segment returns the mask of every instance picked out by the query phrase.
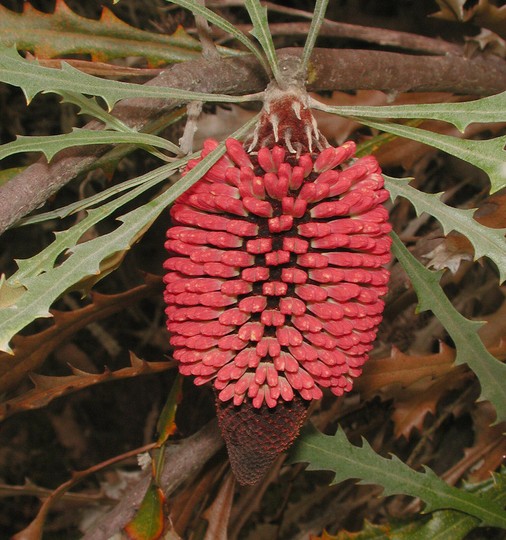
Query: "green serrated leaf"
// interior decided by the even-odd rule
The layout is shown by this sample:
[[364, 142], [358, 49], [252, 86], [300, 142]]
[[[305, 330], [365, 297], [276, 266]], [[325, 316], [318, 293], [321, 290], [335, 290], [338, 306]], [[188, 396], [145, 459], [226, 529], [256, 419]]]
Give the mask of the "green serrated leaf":
[[167, 140], [155, 135], [131, 131], [127, 132], [123, 132], [103, 130], [89, 130], [77, 128], [73, 128], [73, 132], [59, 135], [41, 136], [18, 136], [16, 140], [0, 146], [0, 160], [11, 155], [24, 152], [42, 152], [49, 161], [60, 151], [64, 149], [76, 146], [94, 145], [101, 144], [133, 144], [150, 147], [151, 146], [158, 147], [177, 154], [181, 151], [176, 145]]
[[[23, 13], [16, 13], [0, 5], [0, 44], [7, 46], [16, 45], [19, 49], [33, 51], [36, 56], [44, 58], [59, 57], [70, 54], [92, 54], [95, 59], [106, 60], [135, 56], [147, 58], [154, 65], [169, 62], [180, 62], [195, 59], [200, 56], [201, 47], [199, 41], [189, 35], [181, 28], [171, 35], [146, 31], [133, 27], [116, 17], [108, 8], [104, 7], [99, 20], [82, 17], [71, 10], [64, 2], [59, 0], [53, 13], [48, 14], [37, 10], [25, 1]], [[220, 46], [220, 52], [229, 56], [240, 54], [230, 49]]]
[[[39, 223], [45, 221], [63, 218], [75, 213], [85, 210], [106, 201], [112, 197], [146, 182], [149, 178], [141, 176], [112, 186], [84, 199], [79, 200], [60, 208], [51, 211], [40, 213], [22, 218], [13, 226], [17, 227]], [[108, 169], [129, 153], [136, 149], [135, 145], [126, 146], [122, 145], [113, 148], [95, 162], [95, 168], [101, 167]], [[183, 107], [169, 115], [165, 121], [149, 126], [155, 133], [172, 124], [183, 117], [186, 113]], [[185, 165], [188, 160], [198, 156], [197, 152], [177, 161], [172, 162], [172, 166], [180, 168]], [[129, 127], [128, 131], [133, 131]]]
[[[0, 289], [0, 298], [9, 294], [10, 290], [22, 286], [26, 289], [15, 303], [0, 310], [0, 350], [11, 352], [8, 343], [13, 336], [33, 320], [52, 316], [49, 311], [51, 303], [64, 293], [73, 289], [76, 284], [90, 276], [100, 278], [101, 263], [113, 255], [127, 251], [148, 225], [152, 223], [164, 208], [163, 203], [156, 204], [160, 197], [120, 218], [122, 225], [112, 232], [76, 246], [76, 243], [90, 226], [101, 220], [123, 204], [155, 184], [164, 180], [170, 167], [165, 166], [152, 173], [151, 180], [119, 199], [92, 211], [86, 218], [67, 231], [57, 233], [55, 241], [47, 248], [32, 258], [18, 262], [19, 269]], [[55, 266], [56, 258], [67, 249], [68, 256], [59, 266]]]
[[395, 520], [377, 525], [365, 520], [362, 530], [355, 532], [351, 532], [344, 530], [339, 531], [336, 535], [331, 535], [324, 533], [321, 538], [314, 538], [314, 540], [410, 540], [410, 533], [417, 528], [417, 522], [413, 521], [409, 523], [398, 522]]
[[165, 524], [165, 517], [164, 512], [165, 498], [162, 490], [153, 483], [151, 483], [134, 517], [124, 528], [124, 530], [130, 540], [158, 540], [161, 536], [163, 532]]
[[259, 61], [267, 73], [269, 73], [269, 67], [265, 60], [265, 59], [261, 52], [247, 36], [240, 31], [232, 24], [204, 6], [193, 0], [165, 0], [171, 3], [182, 7], [189, 10], [196, 15], [201, 16], [209, 22], [231, 35], [249, 50]]
[[[194, 183], [198, 181], [207, 171], [225, 152], [225, 146], [223, 142], [217, 148], [203, 159], [178, 182], [156, 198], [119, 218], [121, 225], [112, 232], [77, 245], [74, 245], [94, 220], [99, 220], [118, 208], [119, 200], [132, 199], [140, 188], [147, 189], [144, 184], [105, 206], [90, 211], [89, 220], [83, 227], [70, 230], [59, 234], [51, 246], [31, 259], [19, 262], [19, 270], [7, 281], [10, 287], [26, 286], [26, 291], [20, 297], [16, 303], [0, 310], [0, 350], [10, 352], [9, 342], [15, 334], [37, 318], [51, 316], [49, 310], [52, 303], [64, 293], [72, 289], [86, 278], [93, 277], [97, 282], [101, 277], [101, 263], [114, 255], [123, 254], [138, 240], [153, 221], [159, 216], [161, 212]], [[146, 176], [151, 182], [149, 187], [166, 177], [166, 171], [178, 165], [174, 163], [156, 170]], [[256, 116], [231, 136], [239, 139], [250, 130], [257, 120]], [[58, 266], [54, 266], [56, 258], [67, 248], [68, 257]], [[76, 247], [69, 247], [70, 242]], [[117, 264], [122, 260], [119, 256]]]
[[55, 233], [55, 240], [45, 249], [29, 259], [17, 260], [18, 271], [11, 276], [8, 281], [9, 285], [16, 286], [23, 285], [30, 286], [30, 280], [41, 274], [49, 272], [54, 268], [57, 259], [69, 249], [76, 245], [80, 238], [92, 227], [129, 202], [133, 200], [149, 189], [170, 177], [183, 164], [188, 160], [182, 160], [172, 164], [163, 166], [134, 180], [138, 185], [126, 194], [95, 209], [90, 210], [87, 216], [67, 230]]
[[89, 115], [103, 122], [106, 129], [111, 129], [122, 132], [134, 132], [134, 130], [105, 110], [99, 105], [95, 98], [88, 98], [81, 94], [69, 92], [60, 91], [59, 94], [62, 98], [62, 102], [74, 104], [79, 108], [79, 113], [82, 114]]
[[210, 94], [150, 85], [140, 85], [99, 78], [80, 71], [63, 62], [61, 69], [57, 69], [40, 66], [37, 62], [24, 60], [17, 52], [15, 48], [7, 48], [0, 45], [0, 81], [9, 84], [20, 87], [23, 91], [29, 103], [37, 93], [45, 91], [59, 93], [60, 91], [85, 94], [102, 97], [106, 102], [109, 110], [121, 99], [138, 97], [164, 99], [175, 99], [184, 102], [196, 101], [223, 102], [243, 102], [259, 100], [260, 95], [240, 96], [232, 96], [220, 94]]
[[[336, 535], [323, 534], [321, 538], [314, 538], [314, 540], [447, 540], [464, 540], [468, 533], [479, 526], [479, 520], [473, 516], [454, 510], [439, 510], [429, 515], [404, 521], [397, 519], [391, 519], [378, 525], [366, 521], [361, 531], [351, 532], [344, 530], [339, 531]], [[483, 494], [487, 497], [502, 505], [506, 504], [506, 479], [503, 471], [482, 483], [464, 486], [463, 490], [478, 494]]]
[[[414, 527], [408, 536], [403, 537], [410, 540], [426, 540], [430, 538], [432, 540], [445, 540], [449, 538], [453, 540], [461, 540], [472, 530], [477, 527], [479, 523], [477, 519], [472, 516], [449, 510], [435, 511], [431, 519]], [[393, 536], [397, 539], [399, 535], [397, 533]]]
[[356, 117], [360, 119], [373, 118], [396, 119], [430, 119], [444, 121], [455, 125], [462, 133], [468, 125], [475, 123], [506, 122], [506, 92], [479, 99], [460, 103], [445, 103], [389, 106], [329, 106], [320, 102], [312, 101], [312, 107], [327, 112], [344, 116]]
[[[429, 520], [419, 520], [415, 523], [416, 527], [410, 532], [409, 540], [446, 540], [450, 538], [453, 540], [463, 540], [471, 530], [475, 529], [479, 525], [479, 521], [472, 516], [449, 510], [442, 510], [433, 513]], [[478, 495], [483, 494], [488, 498], [503, 506], [506, 502], [506, 478], [504, 472], [492, 475], [494, 477], [479, 484], [464, 486], [464, 490], [474, 493]], [[397, 534], [393, 534], [392, 538], [399, 540]]]
[[268, 25], [267, 8], [261, 5], [258, 0], [245, 0], [245, 5], [253, 25], [251, 33], [259, 42], [266, 56], [273, 75], [276, 81], [281, 82], [282, 78], [274, 45], [271, 33]]
[[19, 298], [23, 295], [26, 290], [22, 285], [14, 286], [8, 286], [5, 274], [0, 274], [0, 308], [4, 308], [13, 305], [15, 305]]
[[114, 254], [126, 252], [139, 237], [146, 227], [152, 223], [169, 203], [167, 195], [168, 191], [161, 196], [140, 208], [120, 218], [122, 224], [112, 232], [76, 246], [70, 250], [70, 254], [63, 263], [47, 272], [23, 280], [27, 285], [27, 290], [16, 304], [0, 311], [0, 349], [8, 351], [8, 341], [20, 330], [36, 318], [50, 316], [49, 309], [54, 300], [89, 276], [100, 277], [101, 263]]
[[444, 204], [440, 199], [441, 194], [430, 194], [424, 193], [408, 185], [411, 179], [396, 179], [384, 175], [386, 187], [390, 193], [393, 202], [399, 195], [409, 200], [415, 208], [418, 215], [425, 212], [433, 216], [441, 223], [445, 235], [452, 231], [456, 231], [464, 235], [473, 245], [475, 252], [475, 260], [487, 255], [497, 266], [500, 276], [500, 284], [506, 280], [506, 229], [496, 229], [487, 227], [476, 221], [473, 217], [475, 209], [457, 209]]
[[[355, 156], [358, 157], [362, 157], [376, 152], [384, 145], [396, 140], [397, 136], [386, 132], [382, 132], [373, 136], [368, 139], [361, 142], [357, 145]], [[423, 121], [419, 120], [408, 120], [405, 125], [412, 125], [417, 126]]]
[[[70, 204], [52, 211], [47, 212], [24, 218], [17, 223], [16, 226], [23, 226], [30, 225], [54, 219], [61, 219], [81, 211], [90, 209], [98, 204], [106, 201], [112, 197], [146, 183], [153, 179], [151, 175], [155, 172], [153, 171], [146, 176], [137, 177], [113, 186], [84, 199], [76, 201]], [[173, 163], [172, 166], [167, 166], [166, 176], [162, 173], [157, 181], [159, 182], [169, 177], [173, 171], [172, 167], [184, 165], [188, 158], [195, 157], [196, 154], [182, 160]], [[145, 189], [152, 186], [150, 183]], [[118, 198], [115, 203], [119, 203]]]
[[454, 342], [456, 349], [456, 364], [467, 364], [472, 371], [477, 375], [481, 386], [481, 398], [490, 401], [496, 409], [497, 421], [506, 420], [506, 386], [504, 382], [506, 378], [506, 365], [500, 362], [489, 353], [481, 341], [477, 332], [483, 323], [466, 319], [456, 310], [447, 297], [439, 284], [442, 272], [433, 272], [424, 267], [407, 249], [395, 233], [391, 233], [393, 241], [392, 250], [408, 275], [416, 291], [419, 301], [419, 311], [430, 310], [442, 324]]
[[490, 178], [492, 194], [506, 186], [506, 153], [504, 149], [506, 142], [506, 135], [488, 140], [467, 140], [431, 132], [423, 129], [385, 122], [376, 122], [364, 119], [358, 121], [368, 126], [432, 146], [470, 163], [486, 172]]
[[475, 517], [484, 525], [488, 525], [506, 528], [506, 511], [492, 499], [463, 491], [448, 485], [427, 467], [424, 472], [416, 472], [393, 455], [389, 460], [375, 453], [366, 441], [359, 447], [351, 444], [341, 428], [334, 436], [328, 436], [319, 432], [313, 427], [307, 427], [290, 451], [290, 462], [308, 462], [308, 470], [328, 470], [335, 473], [332, 484], [351, 479], [360, 479], [361, 483], [376, 484], [384, 487], [384, 495], [403, 494], [421, 498], [426, 504], [426, 512], [442, 509], [451, 508]]

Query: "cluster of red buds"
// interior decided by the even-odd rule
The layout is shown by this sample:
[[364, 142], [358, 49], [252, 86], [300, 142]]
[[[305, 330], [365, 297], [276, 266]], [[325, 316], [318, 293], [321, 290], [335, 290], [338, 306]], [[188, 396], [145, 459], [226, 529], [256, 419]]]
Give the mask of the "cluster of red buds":
[[[353, 379], [360, 375], [381, 321], [389, 273], [383, 266], [390, 261], [389, 215], [382, 204], [388, 198], [379, 166], [373, 155], [354, 159], [355, 145], [351, 140], [336, 148], [329, 146], [318, 130], [303, 93], [273, 90], [268, 94], [261, 118], [248, 147], [233, 138], [226, 141], [226, 154], [173, 205], [165, 246], [170, 255], [165, 264], [165, 303], [170, 340], [181, 374], [194, 376], [195, 385], [211, 383], [216, 389], [218, 417], [235, 474], [241, 483], [251, 484], [260, 479], [279, 453], [292, 443], [304, 421], [309, 401], [320, 399], [324, 388], [339, 397], [352, 389]], [[218, 145], [214, 140], [206, 140], [200, 159], [188, 162], [189, 171]]]

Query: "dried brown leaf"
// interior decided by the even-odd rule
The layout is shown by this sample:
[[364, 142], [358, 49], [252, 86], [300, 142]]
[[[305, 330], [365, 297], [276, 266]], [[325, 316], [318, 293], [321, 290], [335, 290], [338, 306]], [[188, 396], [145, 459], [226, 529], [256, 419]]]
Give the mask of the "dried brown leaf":
[[490, 346], [500, 344], [506, 335], [506, 300], [504, 300], [498, 309], [493, 314], [485, 316], [480, 316], [479, 319], [488, 323], [484, 325], [477, 331], [486, 346]]
[[104, 62], [94, 62], [85, 60], [69, 59], [62, 60], [60, 59], [36, 59], [39, 65], [56, 69], [61, 69], [62, 63], [64, 62], [81, 71], [94, 76], [115, 79], [113, 80], [130, 79], [149, 79], [159, 75], [162, 69], [138, 68], [112, 64]]
[[174, 361], [160, 362], [147, 362], [130, 353], [131, 366], [114, 371], [111, 371], [106, 367], [103, 373], [98, 374], [85, 372], [70, 366], [73, 375], [59, 377], [42, 375], [33, 373], [30, 376], [36, 387], [17, 397], [0, 404], [0, 421], [16, 413], [27, 410], [31, 410], [44, 407], [56, 398], [75, 392], [90, 386], [115, 380], [162, 372], [175, 367]]
[[486, 50], [488, 53], [492, 53], [503, 58], [506, 58], [506, 40], [500, 37], [495, 33], [483, 27], [478, 35], [466, 38], [466, 53], [468, 57], [472, 57], [478, 50], [482, 51]]
[[209, 508], [204, 512], [203, 517], [209, 522], [204, 540], [228, 540], [227, 531], [233, 499], [235, 482], [234, 476], [230, 473], [226, 477], [217, 496]]
[[436, 0], [442, 10], [432, 15], [435, 17], [447, 20], [458, 20], [462, 22], [472, 22], [478, 26], [487, 28], [495, 32], [502, 37], [506, 37], [506, 6], [497, 7], [488, 0], [478, 0], [478, 2], [468, 2], [465, 0]]
[[39, 368], [44, 362], [49, 354], [78, 331], [92, 322], [105, 318], [122, 310], [143, 298], [159, 293], [162, 289], [162, 283], [160, 277], [148, 275], [144, 284], [125, 292], [114, 295], [104, 295], [97, 293], [92, 293], [92, 303], [86, 307], [70, 312], [53, 312], [55, 324], [40, 333], [29, 336], [16, 336], [13, 340], [14, 354], [0, 353], [0, 392], [3, 393], [11, 389], [21, 382], [31, 372]]
[[171, 499], [170, 510], [170, 520], [175, 531], [182, 536], [186, 536], [185, 533], [192, 517], [195, 513], [195, 509], [201, 506], [202, 502], [209, 493], [216, 481], [218, 473], [222, 466], [221, 464], [202, 472], [195, 484], [192, 484], [191, 488], [183, 491]]
[[434, 381], [423, 380], [416, 383], [408, 389], [398, 393], [395, 400], [395, 406], [392, 413], [392, 419], [394, 423], [394, 436], [397, 438], [401, 436], [408, 438], [413, 429], [422, 430], [424, 420], [427, 414], [431, 413], [435, 414], [437, 405], [443, 395], [456, 388], [462, 385], [465, 380], [469, 379], [473, 375], [468, 371], [458, 368]]
[[430, 378], [435, 379], [447, 373], [452, 370], [455, 357], [455, 351], [443, 343], [441, 343], [439, 352], [431, 355], [408, 355], [393, 347], [390, 356], [385, 358], [372, 358], [365, 364], [362, 375], [355, 383], [355, 387], [365, 399], [369, 399], [379, 391], [393, 385], [400, 387], [407, 387], [422, 379]]
[[504, 436], [506, 429], [506, 423], [504, 422], [490, 426], [495, 420], [495, 411], [489, 402], [481, 402], [477, 406], [471, 413], [475, 432], [475, 439], [472, 446], [464, 450], [464, 457], [450, 469], [446, 472], [444, 476], [447, 481], [454, 484], [459, 479], [468, 471], [472, 471], [468, 478], [470, 482], [480, 482], [490, 478], [491, 473], [503, 464], [506, 451], [506, 437]]
[[63, 483], [48, 496], [43, 502], [34, 520], [24, 529], [12, 537], [12, 540], [42, 540], [43, 530], [46, 519], [53, 505], [63, 497], [73, 487], [87, 477], [105, 468], [153, 448], [154, 443], [152, 443], [106, 460], [85, 470], [74, 472], [69, 480]]
[[[395, 437], [403, 435], [408, 437], [413, 428], [421, 429], [425, 416], [429, 413], [435, 413], [436, 407], [441, 398], [451, 390], [462, 384], [473, 375], [463, 366], [454, 366], [455, 350], [442, 343], [440, 347], [440, 352], [432, 355], [407, 355], [392, 347], [391, 357], [370, 359], [364, 367], [363, 374], [355, 383], [355, 388], [360, 392], [364, 401], [379, 393], [384, 397], [394, 397], [395, 405], [392, 413]], [[489, 348], [489, 352], [497, 358], [503, 361], [506, 357], [506, 341], [501, 341], [497, 346]]]
[[[474, 258], [474, 249], [470, 241], [462, 234], [452, 231], [446, 237], [442, 237], [437, 246], [422, 256], [430, 260], [428, 265], [438, 270], [448, 268], [454, 273], [460, 268], [460, 262], [466, 260], [471, 262]], [[478, 205], [477, 209], [473, 217], [482, 225], [492, 228], [506, 228], [506, 193], [500, 191], [488, 197]]]

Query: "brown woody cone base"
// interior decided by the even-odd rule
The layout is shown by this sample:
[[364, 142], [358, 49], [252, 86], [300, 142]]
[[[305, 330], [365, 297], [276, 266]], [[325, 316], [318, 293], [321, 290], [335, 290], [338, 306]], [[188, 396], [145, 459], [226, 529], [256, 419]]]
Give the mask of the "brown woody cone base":
[[267, 472], [278, 456], [293, 443], [306, 419], [309, 402], [299, 397], [295, 397], [291, 402], [280, 402], [275, 408], [268, 408], [265, 404], [260, 408], [256, 408], [248, 401], [239, 406], [234, 406], [232, 402], [223, 402], [217, 399], [216, 406], [219, 425], [221, 432], [226, 444], [232, 469], [239, 483], [243, 485], [252, 485], [257, 483]]

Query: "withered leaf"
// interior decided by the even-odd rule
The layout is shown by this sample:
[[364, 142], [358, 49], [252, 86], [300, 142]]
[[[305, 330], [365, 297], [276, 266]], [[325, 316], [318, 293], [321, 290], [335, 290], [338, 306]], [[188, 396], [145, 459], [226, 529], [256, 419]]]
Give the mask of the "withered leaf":
[[14, 355], [0, 352], [0, 392], [4, 393], [13, 388], [29, 374], [42, 366], [48, 355], [77, 332], [92, 322], [103, 319], [118, 312], [145, 297], [159, 293], [162, 288], [161, 279], [157, 276], [147, 275], [145, 284], [115, 295], [92, 294], [92, 303], [83, 308], [69, 312], [54, 312], [54, 324], [42, 332], [28, 336], [17, 336], [13, 339]]
[[63, 376], [49, 376], [31, 373], [30, 377], [35, 384], [34, 388], [17, 397], [11, 399], [0, 404], [0, 421], [18, 412], [40, 408], [45, 406], [56, 398], [69, 394], [90, 386], [119, 379], [135, 377], [141, 375], [163, 372], [176, 366], [174, 361], [160, 362], [147, 362], [130, 353], [131, 366], [114, 371], [109, 370], [107, 366], [102, 373], [98, 374], [85, 372], [70, 366], [73, 375]]

